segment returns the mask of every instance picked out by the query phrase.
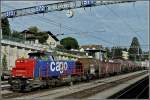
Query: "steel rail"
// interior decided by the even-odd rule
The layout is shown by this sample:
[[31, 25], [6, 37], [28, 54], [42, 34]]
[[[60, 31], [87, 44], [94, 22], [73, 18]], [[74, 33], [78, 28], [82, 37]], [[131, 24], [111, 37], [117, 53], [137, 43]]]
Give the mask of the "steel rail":
[[136, 97], [137, 100], [144, 92], [149, 86], [148, 84]]
[[133, 86], [119, 95], [116, 97], [114, 98], [116, 99], [120, 97], [130, 91], [134, 88], [141, 84], [142, 82], [146, 80], [147, 79], [145, 79], [141, 81], [137, 84]]

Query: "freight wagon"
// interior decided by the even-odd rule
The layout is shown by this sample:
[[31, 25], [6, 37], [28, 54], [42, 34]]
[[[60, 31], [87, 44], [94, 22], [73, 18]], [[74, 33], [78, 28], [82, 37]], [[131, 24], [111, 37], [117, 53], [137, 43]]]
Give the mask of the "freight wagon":
[[90, 79], [105, 77], [106, 77], [118, 74], [130, 72], [139, 70], [144, 69], [141, 65], [141, 64], [126, 60], [125, 61], [123, 60], [117, 59], [110, 61], [112, 62], [107, 62], [99, 61], [98, 59], [88, 58], [79, 58], [78, 60], [82, 63], [84, 72], [84, 74], [88, 74], [90, 77]]
[[115, 74], [120, 73], [121, 71], [121, 63], [119, 62], [103, 62], [97, 59], [89, 58], [79, 58], [78, 60], [81, 62], [84, 67], [83, 66], [84, 74], [88, 73], [88, 74], [90, 77], [90, 79], [98, 78], [103, 77], [109, 76]]

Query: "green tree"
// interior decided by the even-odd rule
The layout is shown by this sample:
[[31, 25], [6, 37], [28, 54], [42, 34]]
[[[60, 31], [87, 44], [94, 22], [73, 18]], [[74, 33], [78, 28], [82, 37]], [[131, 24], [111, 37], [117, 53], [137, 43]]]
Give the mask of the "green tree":
[[4, 53], [2, 60], [3, 71], [4, 71], [8, 70], [7, 65], [6, 53], [5, 55]]
[[124, 50], [120, 47], [112, 47], [111, 52], [112, 50], [112, 58], [119, 59], [123, 58], [122, 57], [122, 50]]
[[149, 58], [149, 52], [143, 52], [142, 55], [142, 61], [148, 60]]
[[34, 32], [34, 36], [33, 36], [29, 39], [32, 40], [38, 39], [40, 43], [43, 43], [41, 44], [46, 43], [46, 39], [47, 40], [49, 36], [48, 33], [44, 32], [42, 32], [37, 28], [39, 27], [33, 26], [32, 26], [28, 28], [28, 31], [32, 32], [33, 34]]
[[106, 48], [106, 54], [108, 59], [110, 59], [112, 56], [112, 54], [109, 48]]
[[68, 50], [73, 49], [78, 49], [79, 47], [78, 42], [75, 38], [69, 37], [67, 37], [63, 39], [60, 41], [60, 45], [61, 43], [64, 47], [64, 48]]
[[38, 27], [34, 26], [30, 26], [28, 29], [29, 31], [34, 33], [38, 33], [39, 31]]
[[7, 18], [2, 18], [1, 21], [2, 32], [2, 36], [3, 35], [9, 36], [11, 33], [9, 22]]
[[[140, 54], [142, 54], [142, 50], [140, 46], [140, 44], [137, 37], [133, 37], [131, 44], [129, 49], [128, 52], [129, 52], [129, 58], [130, 60], [135, 61], [136, 59], [138, 61], [141, 60], [141, 55]], [[139, 55], [138, 55], [139, 54]]]
[[38, 39], [40, 43], [43, 43], [41, 44], [46, 43], [46, 39], [47, 40], [49, 36], [48, 33], [44, 32], [37, 32], [39, 33], [35, 34], [36, 39]]
[[129, 50], [126, 48], [122, 48], [124, 49], [122, 50], [127, 52]]
[[23, 41], [24, 37], [23, 34], [15, 30], [14, 29], [11, 36], [13, 37], [11, 38], [16, 40], [14, 41], [19, 41], [17, 42]]

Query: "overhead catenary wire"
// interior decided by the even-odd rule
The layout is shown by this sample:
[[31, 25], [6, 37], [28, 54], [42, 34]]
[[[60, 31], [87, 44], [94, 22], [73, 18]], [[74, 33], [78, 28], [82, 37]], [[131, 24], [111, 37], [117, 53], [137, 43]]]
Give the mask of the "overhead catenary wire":
[[[105, 25], [110, 30], [108, 32], [112, 32], [112, 33], [115, 32], [115, 35], [118, 35], [120, 37], [120, 36], [123, 36], [124, 37], [125, 35], [120, 35], [119, 32], [117, 32], [117, 30], [114, 30], [114, 28], [111, 27], [111, 28], [109, 24], [106, 24], [106, 23], [102, 22], [102, 20], [96, 20], [96, 22], [100, 22], [103, 26], [104, 29], [107, 31], [104, 27]], [[108, 13], [106, 15], [102, 16], [102, 18], [104, 18], [109, 15], [110, 13]], [[101, 17], [98, 16], [92, 16], [101, 19]], [[114, 41], [113, 44], [114, 44]], [[94, 11], [94, 10], [93, 10]], [[110, 31], [111, 30], [111, 31]], [[113, 30], [113, 31], [112, 31]]]
[[[56, 23], [54, 21], [51, 20], [51, 21], [48, 21], [48, 22], [46, 21], [46, 23], [50, 24], [51, 23], [51, 26], [52, 24], [56, 26], [60, 26]], [[17, 22], [18, 24], [25, 26], [23, 23], [20, 22]], [[45, 21], [42, 20], [37, 20], [43, 23], [45, 23]], [[36, 17], [35, 16], [30, 16], [30, 17], [35, 19]], [[14, 7], [8, 6], [8, 7], [15, 9]], [[38, 18], [42, 18], [40, 16], [37, 16]], [[71, 34], [76, 34], [76, 33], [71, 33]], [[67, 34], [63, 34], [63, 35], [67, 35]], [[56, 34], [57, 35], [57, 34]], [[69, 35], [69, 34], [68, 35]]]
[[[102, 38], [92, 35], [87, 32], [81, 32], [81, 31], [74, 28], [69, 27], [65, 25], [60, 26], [62, 27], [69, 30], [73, 32], [77, 32], [74, 34], [77, 34], [82, 35], [80, 34], [87, 36], [89, 36], [102, 41], [109, 44], [111, 44], [113, 43]], [[50, 20], [50, 21], [52, 20], [45, 18], [41, 18], [43, 19]]]
[[144, 41], [140, 35], [129, 25], [131, 24], [128, 24], [125, 20], [120, 17], [120, 15], [119, 15], [112, 9], [106, 5], [104, 6], [109, 9], [111, 13], [118, 17], [120, 20], [121, 21], [127, 26], [130, 30], [142, 40]]
[[[65, 29], [70, 29], [68, 30], [75, 31], [73, 29], [65, 26]], [[52, 21], [54, 25], [55, 23], [56, 25], [59, 24], [54, 21], [49, 19], [51, 23]], [[104, 41], [106, 42], [105, 39]], [[83, 34], [83, 33], [82, 32], [82, 34]], [[94, 37], [95, 37], [95, 36], [94, 35]], [[108, 42], [108, 41], [107, 40], [107, 42]]]
[[[53, 22], [55, 21], [50, 20]], [[104, 40], [103, 39], [103, 41], [104, 41]], [[106, 42], [106, 41], [105, 40], [105, 42]], [[108, 43], [108, 42], [107, 41], [107, 43]]]
[[[63, 25], [63, 26], [61, 26], [62, 27], [71, 31], [74, 32], [76, 31], [76, 34], [86, 34], [86, 37], [87, 35], [90, 36], [98, 40], [104, 41], [102, 41], [109, 44], [112, 44], [111, 42], [104, 39], [96, 36], [94, 36], [86, 32], [80, 32], [81, 31], [67, 26], [69, 26]], [[42, 17], [42, 19], [48, 20], [48, 23], [52, 23], [53, 25], [60, 27], [60, 23], [58, 23], [50, 19]], [[35, 15], [38, 16], [40, 19], [41, 17], [39, 15]], [[10, 6], [8, 7], [15, 8]], [[31, 16], [30, 16], [31, 17]], [[78, 32], [77, 32], [78, 31]]]
[[[52, 23], [53, 25], [55, 25], [55, 26], [59, 26], [59, 23], [57, 23], [51, 20], [51, 21], [48, 21], [48, 20], [44, 21], [43, 20], [39, 20], [40, 22], [45, 23], [45, 22], [49, 24]], [[77, 34], [77, 33], [69, 33], [69, 34], [63, 34], [63, 35], [71, 35], [72, 34], [76, 35], [76, 36], [81, 38], [81, 35], [83, 37], [87, 36], [87, 35], [83, 35], [83, 34]], [[30, 16], [30, 17], [35, 19], [36, 17], [35, 16]], [[19, 23], [20, 25], [26, 26], [23, 24], [18, 22], [17, 23]], [[87, 39], [86, 41], [84, 40], [84, 42], [86, 43], [88, 39], [86, 37], [85, 39]], [[41, 18], [40, 16], [37, 16], [38, 18]], [[68, 30], [68, 28], [64, 28]], [[12, 8], [14, 9], [14, 7], [11, 7]], [[83, 38], [82, 41], [83, 41]], [[42, 19], [44, 19], [42, 18]], [[10, 6], [9, 6], [10, 7]], [[69, 29], [70, 30], [70, 29]], [[56, 35], [57, 35], [57, 34]]]
[[137, 11], [136, 6], [135, 2], [134, 4], [133, 2], [133, 6], [136, 18], [137, 18], [137, 22], [139, 23], [140, 26], [142, 23], [141, 18]]

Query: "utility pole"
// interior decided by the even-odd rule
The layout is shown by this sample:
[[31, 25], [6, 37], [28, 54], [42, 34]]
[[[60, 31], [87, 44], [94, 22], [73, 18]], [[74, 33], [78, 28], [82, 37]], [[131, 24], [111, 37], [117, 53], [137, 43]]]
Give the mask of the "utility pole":
[[[1, 57], [2, 53], [1, 51], [2, 45], [1, 47], [2, 43], [1, 44], [2, 36], [2, 27], [0, 27], [0, 76], [2, 76], [2, 62]], [[0, 82], [0, 91], [2, 90], [1, 85], [1, 79]], [[0, 98], [2, 100], [2, 96], [0, 92]]]
[[99, 45], [99, 60], [98, 64], [99, 63], [99, 66], [98, 65], [99, 69], [99, 79], [101, 75], [101, 67], [100, 63], [99, 62], [100, 62], [101, 62], [102, 59], [101, 58], [102, 54], [101, 56], [101, 47]]
[[140, 57], [139, 50], [139, 46], [138, 48], [138, 61], [140, 61]]

